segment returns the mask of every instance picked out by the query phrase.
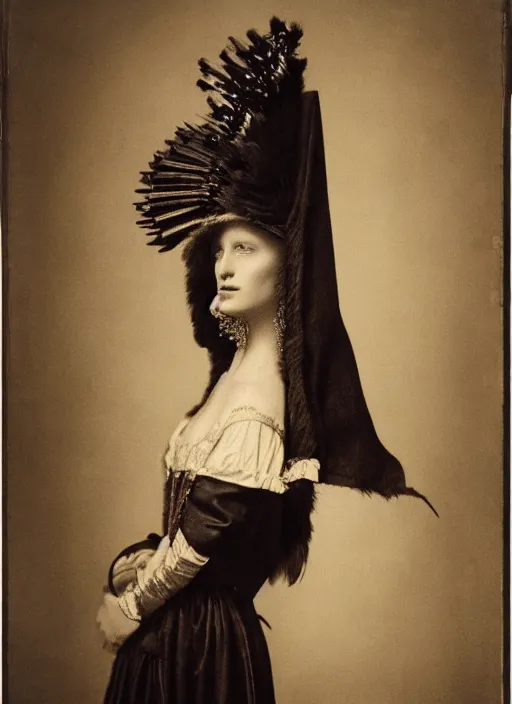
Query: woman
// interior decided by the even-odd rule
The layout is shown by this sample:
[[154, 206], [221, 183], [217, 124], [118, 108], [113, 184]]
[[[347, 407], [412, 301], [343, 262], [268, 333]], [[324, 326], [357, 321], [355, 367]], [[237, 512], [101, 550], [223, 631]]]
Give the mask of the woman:
[[354, 355], [339, 309], [318, 93], [302, 91], [305, 60], [295, 57], [302, 30], [273, 18], [267, 36], [249, 30], [250, 47], [232, 38], [234, 53], [221, 52], [221, 70], [201, 59], [201, 88], [219, 95], [204, 126], [179, 128], [167, 151], [159, 152], [144, 178], [144, 202], [136, 204], [160, 251], [167, 251], [188, 238], [183, 255], [187, 272], [187, 292], [196, 342], [209, 351], [210, 381], [201, 401], [174, 430], [165, 459], [168, 474], [164, 494], [163, 537], [151, 534], [147, 540], [125, 549], [111, 564], [108, 593], [97, 617], [108, 647], [117, 652], [105, 698], [106, 704], [152, 703], [271, 704], [275, 701], [268, 650], [253, 600], [265, 581], [284, 577], [291, 586], [302, 576], [308, 556], [316, 481], [385, 496], [411, 495], [428, 500], [406, 484], [403, 468], [379, 441], [366, 405]]
[[[107, 640], [121, 642], [131, 636], [118, 653], [106, 702], [151, 701], [177, 701], [273, 702], [273, 688], [268, 652], [252, 600], [277, 565], [275, 537], [280, 533], [281, 508], [280, 499], [287, 481], [293, 481], [293, 468], [283, 476], [284, 386], [279, 374], [279, 334], [276, 289], [283, 253], [282, 244], [260, 229], [237, 221], [225, 224], [215, 240], [213, 266], [219, 292], [214, 311], [245, 319], [248, 330], [245, 343], [239, 346], [228, 371], [221, 376], [200, 412], [180, 423], [172, 437], [165, 461], [179, 492], [182, 472], [198, 474], [180, 521], [180, 542], [175, 540], [172, 572], [166, 580], [160, 557], [163, 550], [169, 550], [169, 539], [164, 541], [140, 575], [141, 608], [125, 594], [116, 609], [112, 598], [101, 621]], [[158, 569], [158, 589], [152, 591], [148, 582]], [[318, 477], [314, 461], [308, 469], [312, 479]], [[165, 659], [170, 664], [165, 673], [158, 670]], [[211, 633], [210, 619], [216, 620], [215, 633]], [[183, 669], [179, 674], [174, 673], [177, 661]], [[143, 615], [146, 619], [142, 628], [137, 619]], [[187, 556], [186, 569], [179, 563]]]

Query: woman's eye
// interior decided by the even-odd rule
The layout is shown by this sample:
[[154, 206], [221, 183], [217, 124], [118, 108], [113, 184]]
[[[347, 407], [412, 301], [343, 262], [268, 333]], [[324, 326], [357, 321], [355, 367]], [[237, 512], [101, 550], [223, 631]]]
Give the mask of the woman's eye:
[[[249, 245], [243, 243], [239, 243], [233, 246], [233, 251], [243, 253], [248, 253], [254, 251], [254, 248]], [[214, 253], [214, 259], [217, 260], [222, 256], [223, 250], [219, 248]]]

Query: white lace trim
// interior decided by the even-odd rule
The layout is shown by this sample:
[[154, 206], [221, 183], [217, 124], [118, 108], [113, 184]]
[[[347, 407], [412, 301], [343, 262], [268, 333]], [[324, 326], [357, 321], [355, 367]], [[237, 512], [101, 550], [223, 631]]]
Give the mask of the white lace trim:
[[283, 481], [289, 483], [303, 478], [308, 479], [314, 482], [319, 482], [320, 461], [315, 458], [297, 458], [289, 461], [283, 475]]

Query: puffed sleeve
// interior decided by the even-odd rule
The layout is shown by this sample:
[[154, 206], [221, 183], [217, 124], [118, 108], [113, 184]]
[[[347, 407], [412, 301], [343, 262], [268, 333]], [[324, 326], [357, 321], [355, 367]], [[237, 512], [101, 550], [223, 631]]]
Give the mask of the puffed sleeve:
[[227, 426], [202, 466], [195, 472], [180, 472], [180, 490], [184, 497], [179, 514], [148, 563], [137, 571], [137, 579], [119, 598], [120, 607], [130, 619], [139, 620], [150, 614], [190, 583], [216, 553], [240, 541], [255, 521], [261, 520], [269, 492], [282, 493], [287, 489], [280, 476], [283, 466], [283, 447], [282, 436], [274, 427], [256, 420], [241, 420]]

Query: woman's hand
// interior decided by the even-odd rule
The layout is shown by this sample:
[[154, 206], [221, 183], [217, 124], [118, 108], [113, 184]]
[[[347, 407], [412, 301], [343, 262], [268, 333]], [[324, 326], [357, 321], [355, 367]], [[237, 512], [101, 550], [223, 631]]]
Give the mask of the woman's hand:
[[116, 561], [112, 569], [112, 581], [115, 592], [120, 596], [129, 584], [136, 582], [136, 575], [137, 571], [145, 567], [156, 550], [148, 548], [139, 550], [128, 555], [123, 556]]
[[103, 647], [114, 654], [130, 635], [139, 627], [139, 623], [130, 619], [124, 614], [119, 605], [118, 598], [108, 592], [104, 594], [103, 602], [97, 614], [96, 621], [104, 637], [104, 642]]

